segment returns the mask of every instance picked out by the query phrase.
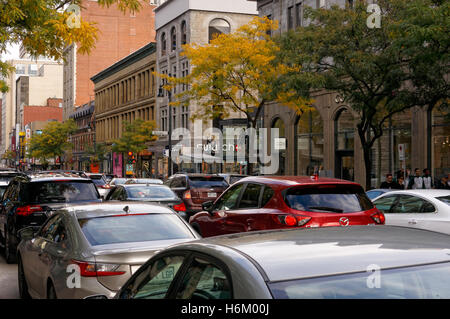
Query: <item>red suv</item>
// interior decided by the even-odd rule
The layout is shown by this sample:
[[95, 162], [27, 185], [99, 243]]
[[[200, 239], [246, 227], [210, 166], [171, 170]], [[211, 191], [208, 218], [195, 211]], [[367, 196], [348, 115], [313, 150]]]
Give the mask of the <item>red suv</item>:
[[190, 218], [190, 224], [204, 237], [257, 230], [305, 227], [342, 226], [376, 224], [384, 224], [386, 218], [372, 203], [359, 184], [343, 180], [327, 178], [293, 177], [264, 177], [248, 177], [240, 180], [225, 191], [217, 200], [203, 203], [203, 211], [196, 214]]

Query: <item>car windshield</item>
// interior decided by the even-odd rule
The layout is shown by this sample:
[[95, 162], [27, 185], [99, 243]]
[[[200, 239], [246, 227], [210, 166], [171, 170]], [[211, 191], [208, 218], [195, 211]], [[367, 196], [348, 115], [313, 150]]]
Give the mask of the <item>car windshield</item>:
[[148, 214], [144, 215], [122, 215], [84, 219], [79, 219], [79, 224], [86, 238], [92, 246], [112, 244], [149, 241], [194, 238], [192, 233], [189, 230], [176, 215], [168, 214]]
[[140, 186], [127, 187], [127, 191], [129, 198], [136, 199], [152, 199], [157, 200], [170, 199], [174, 199], [177, 197], [173, 191], [169, 187], [165, 186], [149, 186], [144, 185]]
[[449, 196], [445, 196], [437, 197], [437, 199], [441, 201], [450, 206], [450, 194]]
[[450, 298], [450, 262], [440, 264], [411, 267], [387, 270], [376, 270], [379, 272], [366, 272], [362, 273], [295, 280], [270, 283], [269, 287], [276, 299], [446, 299]]
[[312, 212], [337, 213], [347, 213], [365, 211], [373, 208], [374, 206], [361, 187], [350, 185], [319, 185], [321, 186], [307, 187], [296, 187], [288, 189], [285, 196], [285, 200], [288, 206], [296, 210]]
[[190, 183], [192, 187], [197, 188], [220, 187], [225, 188], [229, 186], [223, 177], [204, 176], [206, 177], [189, 177]]
[[116, 185], [125, 184], [125, 182], [128, 180], [125, 178], [116, 178], [112, 180], [111, 183], [112, 184]]
[[99, 197], [94, 184], [89, 181], [48, 181], [44, 182], [36, 182], [30, 183], [26, 189], [24, 189], [23, 195], [27, 202], [32, 203], [68, 203], [82, 201], [97, 200]]

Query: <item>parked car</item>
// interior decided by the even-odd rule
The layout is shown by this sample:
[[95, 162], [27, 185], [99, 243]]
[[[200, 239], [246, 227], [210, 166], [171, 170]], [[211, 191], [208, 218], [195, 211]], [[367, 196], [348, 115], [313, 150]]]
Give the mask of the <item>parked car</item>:
[[248, 175], [237, 174], [229, 173], [220, 173], [217, 175], [224, 177], [226, 181], [229, 185], [231, 185], [240, 180], [243, 178], [248, 177]]
[[[344, 229], [330, 227], [326, 228], [265, 231], [214, 237], [176, 245], [160, 252], [147, 261], [121, 288], [114, 298], [121, 299], [156, 299], [161, 298], [202, 300], [215, 299], [387, 299], [450, 298], [450, 236], [433, 232], [390, 226], [379, 227], [363, 226], [354, 226]], [[103, 296], [90, 296], [94, 299], [106, 298]]]
[[185, 204], [183, 202], [168, 186], [155, 184], [126, 184], [124, 185], [119, 185], [114, 187], [107, 196], [105, 200], [108, 201], [141, 201], [150, 202], [167, 206], [171, 208], [178, 213], [185, 219], [187, 220]]
[[127, 179], [124, 184], [158, 184], [160, 185], [164, 184], [162, 180], [158, 179], [146, 178], [130, 178], [132, 179]]
[[112, 186], [128, 184], [134, 183], [132, 184], [163, 184], [163, 181], [159, 179], [147, 179], [127, 178], [113, 178], [109, 183], [109, 184], [112, 188]]
[[[171, 245], [201, 238], [188, 224], [168, 208], [147, 203], [123, 202], [73, 206], [58, 211], [35, 233], [33, 228], [26, 228], [20, 232], [22, 240], [18, 248], [18, 274], [20, 297], [25, 298], [61, 298], [65, 299], [82, 298], [99, 293], [112, 298], [130, 276], [156, 252]], [[73, 289], [67, 285], [69, 275], [77, 268], [80, 270], [79, 287]]]
[[384, 224], [384, 216], [372, 203], [365, 194], [363, 189], [359, 184], [343, 180], [327, 178], [295, 177], [248, 177], [240, 180], [229, 188], [214, 202], [203, 202], [203, 211], [192, 216], [189, 222], [204, 237], [226, 234], [259, 230], [300, 227], [345, 226], [353, 225]]
[[28, 226], [41, 226], [53, 212], [63, 207], [74, 203], [87, 202], [100, 202], [101, 198], [92, 180], [80, 177], [76, 174], [62, 173], [55, 174], [38, 173], [33, 175], [15, 177], [9, 184], [2, 198], [2, 205], [0, 205], [0, 242], [5, 249], [5, 258], [8, 263], [14, 263], [16, 248], [19, 242], [17, 236], [17, 232], [21, 229]]
[[373, 189], [366, 192], [367, 197], [371, 200], [373, 200], [377, 197], [385, 193], [393, 191], [393, 189]]
[[101, 196], [103, 196], [104, 199], [109, 192], [111, 187], [107, 182], [106, 177], [103, 175], [105, 174], [97, 173], [86, 173], [87, 176], [93, 181], [97, 188]]
[[386, 215], [386, 225], [392, 225], [425, 229], [450, 234], [450, 190], [406, 190], [402, 191], [398, 190], [383, 194], [373, 200], [376, 207]]
[[188, 216], [190, 216], [202, 210], [202, 204], [207, 201], [215, 200], [219, 196], [228, 188], [229, 184], [225, 181], [224, 177], [212, 174], [179, 173], [171, 176], [165, 183], [168, 186], [182, 199], [186, 207]]

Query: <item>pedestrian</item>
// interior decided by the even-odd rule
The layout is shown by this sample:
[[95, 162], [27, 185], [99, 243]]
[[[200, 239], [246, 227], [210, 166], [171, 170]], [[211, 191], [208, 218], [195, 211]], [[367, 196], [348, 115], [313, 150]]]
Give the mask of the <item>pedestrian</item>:
[[433, 180], [429, 169], [427, 168], [426, 167], [423, 171], [424, 174], [422, 178], [423, 180], [423, 188], [426, 189], [432, 189], [433, 187]]
[[443, 175], [440, 180], [436, 183], [436, 189], [445, 189], [450, 190], [450, 185], [448, 184], [449, 178], [448, 180], [448, 175]]
[[403, 176], [400, 176], [397, 181], [398, 185], [399, 185], [399, 189], [405, 189], [406, 187], [405, 182]]
[[390, 173], [389, 172], [386, 176], [386, 181], [382, 182], [380, 186], [381, 189], [401, 189], [400, 185], [396, 182], [393, 179], [393, 175]]
[[409, 179], [408, 186], [407, 188], [410, 189], [423, 189], [423, 179], [419, 168], [416, 168], [415, 171], [415, 175], [413, 176], [411, 175]]

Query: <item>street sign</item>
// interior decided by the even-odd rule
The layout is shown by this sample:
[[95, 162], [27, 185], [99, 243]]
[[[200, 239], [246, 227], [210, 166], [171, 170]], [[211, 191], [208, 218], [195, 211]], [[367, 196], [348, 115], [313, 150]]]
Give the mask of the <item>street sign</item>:
[[133, 175], [134, 173], [134, 169], [132, 164], [126, 164], [126, 175]]
[[405, 160], [405, 144], [398, 144], [398, 148], [399, 160], [401, 161]]

